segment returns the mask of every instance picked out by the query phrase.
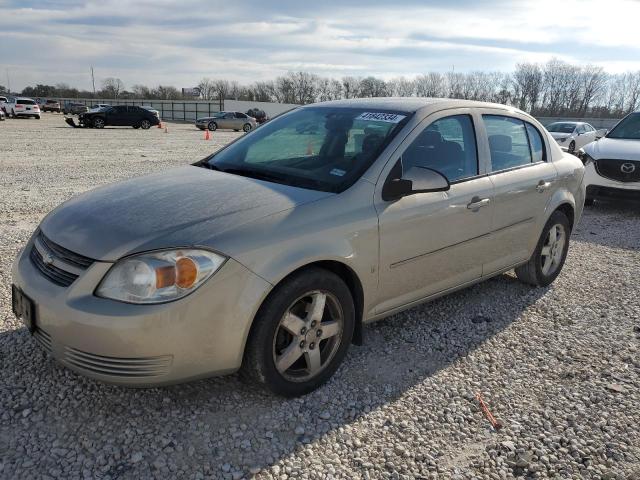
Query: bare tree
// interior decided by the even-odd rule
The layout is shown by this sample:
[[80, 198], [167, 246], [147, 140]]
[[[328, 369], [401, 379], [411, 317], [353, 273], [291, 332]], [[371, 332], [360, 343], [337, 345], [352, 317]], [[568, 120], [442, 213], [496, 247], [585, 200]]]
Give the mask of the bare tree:
[[122, 81], [118, 78], [109, 77], [104, 79], [102, 83], [102, 93], [106, 98], [110, 98], [117, 99], [119, 95], [124, 89], [124, 85]]
[[211, 100], [215, 97], [216, 93], [214, 83], [212, 80], [207, 77], [205, 77], [198, 83], [197, 88], [199, 89], [201, 98], [205, 100]]
[[348, 77], [343, 77], [341, 81], [343, 94], [345, 99], [358, 98], [360, 95], [360, 86], [361, 80], [355, 77], [351, 76], [346, 76]]

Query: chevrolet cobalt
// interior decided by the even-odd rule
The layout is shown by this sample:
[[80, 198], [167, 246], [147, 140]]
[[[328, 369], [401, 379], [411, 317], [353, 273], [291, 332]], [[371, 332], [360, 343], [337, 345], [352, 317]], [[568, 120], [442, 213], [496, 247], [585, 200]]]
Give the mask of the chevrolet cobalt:
[[515, 268], [518, 279], [535, 286], [549, 285], [560, 273], [568, 250], [570, 233], [581, 216], [585, 196], [583, 163], [576, 157], [563, 152], [538, 121], [521, 111], [501, 105], [445, 99], [391, 98], [335, 101], [299, 108], [268, 122], [197, 164], [112, 184], [75, 197], [53, 210], [41, 223], [13, 265], [13, 310], [52, 357], [75, 371], [103, 381], [134, 386], [170, 384], [234, 371], [280, 395], [295, 396], [312, 391], [330, 378], [342, 362], [351, 342], [362, 342], [362, 325]]

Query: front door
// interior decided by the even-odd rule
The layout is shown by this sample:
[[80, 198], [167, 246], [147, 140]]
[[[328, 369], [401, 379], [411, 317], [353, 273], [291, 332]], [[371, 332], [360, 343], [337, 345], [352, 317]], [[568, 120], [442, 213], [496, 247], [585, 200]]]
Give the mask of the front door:
[[106, 112], [106, 122], [108, 125], [119, 126], [123, 125], [126, 119], [127, 113], [127, 106], [115, 106]]
[[469, 109], [431, 115], [407, 137], [400, 162], [389, 175], [394, 176], [401, 167], [405, 171], [415, 165], [431, 168], [443, 173], [451, 183], [450, 191], [414, 194], [388, 203], [379, 198], [376, 203], [379, 219], [380, 251], [378, 299], [376, 313], [384, 313], [481, 278], [483, 263], [486, 257], [493, 213], [493, 184], [484, 173], [485, 167], [477, 145], [475, 123], [479, 120]]

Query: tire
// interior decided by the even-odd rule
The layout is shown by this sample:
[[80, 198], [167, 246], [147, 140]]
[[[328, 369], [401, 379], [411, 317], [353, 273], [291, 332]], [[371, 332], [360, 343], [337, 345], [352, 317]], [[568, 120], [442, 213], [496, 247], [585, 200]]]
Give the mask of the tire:
[[[565, 214], [559, 211], [555, 211], [551, 216], [545, 225], [535, 250], [532, 256], [527, 263], [514, 269], [519, 280], [532, 285], [542, 287], [550, 285], [560, 273], [564, 264], [568, 250], [571, 231], [571, 226], [568, 219]], [[551, 232], [555, 226], [556, 242], [551, 241], [553, 235]], [[542, 252], [546, 250], [546, 254]]]
[[42, 116], [38, 115], [34, 117], [38, 120], [42, 119], [41, 118], [41, 117]]
[[594, 198], [590, 198], [588, 196], [585, 200], [584, 205], [589, 207], [594, 205]]
[[214, 121], [210, 121], [207, 127], [209, 131], [216, 131], [217, 129], [217, 125]]
[[571, 141], [568, 148], [568, 152], [572, 154], [575, 152], [575, 141]]
[[11, 113], [11, 118], [15, 118], [13, 119], [17, 118], [15, 114], [15, 112], [12, 108]]
[[100, 117], [97, 117], [93, 119], [92, 124], [94, 128], [100, 129], [104, 128], [105, 124], [105, 123], [104, 119]]
[[145, 119], [143, 119], [140, 123], [140, 127], [145, 130], [149, 129], [151, 127], [151, 123], [149, 120]]
[[251, 124], [247, 123], [243, 126], [243, 131], [246, 133], [248, 133], [252, 128]]
[[[319, 268], [309, 268], [294, 274], [277, 286], [261, 306], [255, 319], [248, 339], [241, 371], [242, 377], [276, 394], [286, 397], [294, 397], [306, 394], [318, 388], [332, 376], [344, 358], [352, 339], [355, 321], [354, 303], [349, 289], [342, 279], [333, 273]], [[323, 305], [321, 316], [311, 314], [313, 305]]]

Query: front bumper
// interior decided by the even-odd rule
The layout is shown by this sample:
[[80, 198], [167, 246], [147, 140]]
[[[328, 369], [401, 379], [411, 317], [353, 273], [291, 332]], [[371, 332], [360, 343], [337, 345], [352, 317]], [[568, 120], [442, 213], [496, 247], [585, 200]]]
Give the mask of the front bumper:
[[589, 161], [585, 167], [585, 178], [584, 182], [587, 188], [587, 197], [590, 198], [601, 196], [621, 196], [636, 197], [640, 196], [640, 182], [622, 182], [601, 176], [597, 171], [593, 162]]
[[32, 239], [15, 261], [12, 269], [13, 283], [35, 302], [36, 322], [35, 338], [60, 363], [82, 374], [105, 382], [133, 386], [146, 386], [172, 384], [209, 376], [233, 372], [240, 367], [245, 343], [251, 323], [260, 304], [271, 288], [270, 284], [231, 259], [210, 279], [192, 294], [177, 301], [155, 305], [134, 305], [96, 297], [92, 293], [112, 264], [105, 262], [95, 262], [68, 287], [58, 286], [42, 275], [29, 258]]

